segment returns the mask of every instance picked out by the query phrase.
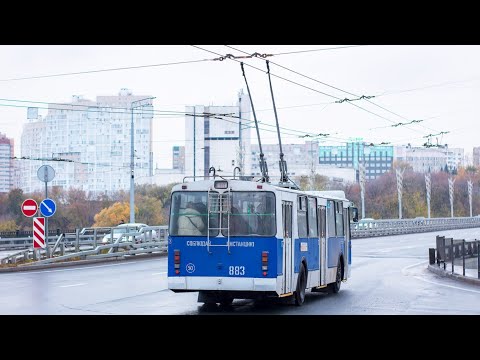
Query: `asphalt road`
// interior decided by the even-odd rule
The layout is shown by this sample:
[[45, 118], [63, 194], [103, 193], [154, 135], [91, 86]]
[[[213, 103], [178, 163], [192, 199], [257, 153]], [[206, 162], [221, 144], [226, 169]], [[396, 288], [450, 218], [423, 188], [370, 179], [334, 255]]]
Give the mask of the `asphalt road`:
[[162, 257], [94, 265], [0, 274], [0, 314], [176, 314], [180, 315], [215, 314], [280, 314], [303, 315], [344, 314], [480, 314], [480, 287], [438, 276], [428, 271], [428, 248], [435, 246], [435, 235], [444, 235], [448, 237], [471, 239], [480, 238], [480, 229], [463, 229], [449, 231], [352, 240], [352, 277], [342, 284], [341, 291], [337, 294], [313, 293], [307, 292], [305, 306], [297, 307], [284, 301], [265, 304], [247, 300], [235, 300], [231, 307], [206, 308], [197, 302], [197, 293], [176, 294], [167, 289], [167, 257]]

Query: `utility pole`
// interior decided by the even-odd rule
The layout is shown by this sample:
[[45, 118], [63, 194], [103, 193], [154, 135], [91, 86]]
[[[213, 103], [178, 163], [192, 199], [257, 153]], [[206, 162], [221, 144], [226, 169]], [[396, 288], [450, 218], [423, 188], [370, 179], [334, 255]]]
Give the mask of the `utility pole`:
[[196, 181], [196, 106], [194, 106], [193, 119], [193, 173], [194, 181]]
[[243, 157], [243, 153], [242, 132], [242, 113], [241, 102], [243, 93], [242, 89], [239, 93], [239, 146], [238, 161], [238, 165], [240, 169], [240, 177], [244, 175]]
[[365, 185], [366, 179], [365, 168], [364, 164], [359, 164], [359, 180], [361, 191], [362, 220], [364, 217], [365, 219]]
[[451, 206], [451, 215], [452, 219], [454, 217], [453, 210], [454, 191], [454, 186], [455, 178], [449, 177], [451, 178], [448, 178], [449, 186], [450, 208]]
[[396, 169], [397, 188], [398, 196], [399, 215], [399, 219], [402, 219], [402, 200], [403, 180], [403, 176], [405, 169], [406, 168], [402, 169]]
[[431, 194], [431, 173], [427, 173], [429, 174], [425, 174], [426, 191], [427, 203], [427, 208], [428, 218], [432, 217], [431, 216], [430, 208]]
[[473, 215], [472, 210], [472, 202], [473, 188], [473, 184], [471, 180], [468, 180], [468, 191], [469, 201], [470, 213], [470, 217], [474, 216]]

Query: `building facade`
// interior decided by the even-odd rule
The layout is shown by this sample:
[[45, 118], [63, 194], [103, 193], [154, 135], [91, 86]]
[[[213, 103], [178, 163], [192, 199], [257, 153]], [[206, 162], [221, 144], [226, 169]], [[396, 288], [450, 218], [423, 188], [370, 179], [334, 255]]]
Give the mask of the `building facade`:
[[473, 166], [477, 166], [476, 167], [480, 166], [480, 147], [474, 147], [473, 150], [473, 156], [472, 154], [473, 160]]
[[391, 170], [393, 165], [393, 146], [385, 146], [373, 145], [362, 142], [348, 142], [344, 145], [336, 146], [319, 146], [319, 164], [333, 166], [343, 168], [352, 168], [356, 170], [356, 181], [359, 181], [359, 165], [364, 163], [365, 169], [365, 179], [374, 179], [380, 176], [384, 173]]
[[441, 148], [435, 147], [428, 148], [422, 147], [413, 147], [409, 145], [404, 146], [395, 146], [394, 156], [395, 160], [405, 162], [412, 166], [413, 171], [423, 173], [443, 171], [446, 166], [450, 172], [465, 164], [464, 157], [464, 149], [460, 148], [451, 148], [445, 147]]
[[248, 95], [240, 91], [237, 100], [237, 104], [233, 106], [208, 106], [202, 105], [186, 106], [185, 129], [185, 176], [194, 176], [198, 181], [209, 175], [209, 168], [215, 168], [217, 175], [233, 175], [235, 167], [239, 167], [241, 174], [249, 175], [251, 168], [250, 154], [251, 150], [250, 133], [251, 123], [250, 119], [251, 107]]
[[[292, 179], [304, 176], [311, 176], [315, 174], [326, 176], [332, 181], [343, 182], [355, 182], [355, 172], [353, 168], [341, 168], [333, 165], [319, 165], [319, 141], [307, 141], [303, 144], [282, 144], [282, 149], [284, 153], [284, 159], [287, 163], [287, 175]], [[280, 178], [279, 166], [280, 152], [278, 144], [262, 144], [262, 149], [264, 153], [264, 157], [268, 167], [269, 176], [272, 182], [278, 182]], [[253, 144], [251, 147], [252, 162], [250, 175], [257, 177], [261, 176], [259, 161], [260, 155], [259, 145]]]
[[[284, 155], [284, 159], [287, 163], [287, 175], [291, 177], [310, 175], [315, 173], [318, 163], [318, 147], [319, 143], [315, 141], [308, 141], [303, 144], [282, 144], [282, 148]], [[264, 158], [267, 163], [270, 178], [274, 181], [279, 180], [280, 176], [279, 168], [280, 150], [278, 144], [262, 144], [262, 149], [264, 154]], [[258, 177], [262, 175], [260, 169], [259, 161], [260, 157], [260, 152], [258, 143], [251, 145], [251, 171], [248, 175]]]
[[181, 172], [185, 172], [185, 146], [173, 146], [172, 149], [172, 168]]
[[[25, 193], [44, 189], [45, 184], [37, 178], [37, 169], [46, 163], [55, 169], [55, 178], [47, 185], [58, 186], [64, 189], [77, 188], [94, 195], [113, 193], [119, 190], [129, 190], [131, 174], [131, 125], [133, 117], [134, 129], [134, 168], [135, 182], [142, 178], [153, 175], [152, 130], [153, 107], [149, 96], [134, 95], [127, 89], [121, 89], [117, 96], [98, 96], [94, 102], [74, 95], [71, 103], [59, 104], [49, 104], [47, 116], [29, 120], [24, 126], [21, 141], [21, 156], [32, 160], [23, 160], [20, 169], [20, 186]], [[135, 102], [133, 110], [131, 105]]]
[[15, 171], [14, 148], [14, 139], [9, 138], [4, 134], [0, 133], [0, 193], [6, 193], [14, 188]]

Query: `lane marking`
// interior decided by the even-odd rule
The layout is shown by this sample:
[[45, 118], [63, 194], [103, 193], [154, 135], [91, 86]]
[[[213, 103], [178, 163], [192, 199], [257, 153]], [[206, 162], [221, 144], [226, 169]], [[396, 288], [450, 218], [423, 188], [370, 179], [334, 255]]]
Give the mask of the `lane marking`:
[[[452, 285], [446, 284], [441, 283], [425, 279], [419, 276], [415, 275], [413, 275], [414, 278], [425, 282], [433, 284], [450, 288], [470, 292], [476, 293], [480, 294], [480, 291], [478, 290], [469, 289]], [[428, 263], [428, 261], [423, 261], [418, 263], [411, 265], [405, 267], [401, 270], [402, 274], [407, 275], [406, 270], [413, 267], [426, 263]]]
[[476, 293], [480, 294], [480, 291], [471, 289], [468, 289], [451, 285], [439, 283], [433, 281], [427, 280], [417, 276], [414, 276], [414, 278], [433, 284], [447, 287], [451, 288], [465, 291], [470, 292]]
[[66, 285], [58, 286], [62, 288], [72, 287], [86, 285], [86, 283], [80, 283], [76, 284]]
[[123, 263], [108, 264], [93, 266], [81, 266], [63, 269], [47, 270], [32, 271], [28, 271], [12, 273], [6, 273], [1, 275], [4, 276], [15, 276], [38, 273], [58, 272], [69, 271], [88, 269], [93, 269], [97, 268], [113, 266], [117, 266], [131, 264], [145, 262], [151, 262], [156, 261], [156, 262], [160, 261], [156, 259], [154, 260], [146, 260], [130, 261]]

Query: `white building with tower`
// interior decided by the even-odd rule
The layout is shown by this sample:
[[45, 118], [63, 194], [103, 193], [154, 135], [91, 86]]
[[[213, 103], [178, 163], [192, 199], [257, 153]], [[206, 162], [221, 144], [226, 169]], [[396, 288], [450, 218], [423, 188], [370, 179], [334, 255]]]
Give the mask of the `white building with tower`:
[[186, 106], [185, 129], [185, 175], [199, 177], [196, 179], [200, 180], [207, 176], [211, 167], [215, 168], [217, 175], [233, 175], [234, 167], [239, 167], [243, 175], [249, 175], [251, 171], [251, 145], [250, 130], [252, 125], [250, 120], [251, 106], [248, 95], [240, 91], [238, 95], [236, 105], [228, 106], [208, 106], [204, 105]]
[[21, 156], [25, 158], [20, 165], [20, 187], [26, 194], [44, 189], [44, 183], [40, 182], [37, 176], [37, 170], [41, 165], [48, 164], [55, 169], [55, 177], [48, 185], [61, 187], [65, 189], [74, 188], [81, 189], [93, 195], [130, 189], [131, 137], [132, 102], [136, 102], [133, 111], [134, 133], [134, 174], [136, 183], [153, 175], [152, 130], [153, 106], [149, 95], [135, 95], [127, 89], [121, 89], [118, 95], [106, 96], [97, 96], [96, 101], [87, 100], [80, 96], [73, 96], [71, 103], [52, 103], [48, 105], [48, 113], [43, 118], [29, 108], [29, 120], [24, 126], [21, 138]]

